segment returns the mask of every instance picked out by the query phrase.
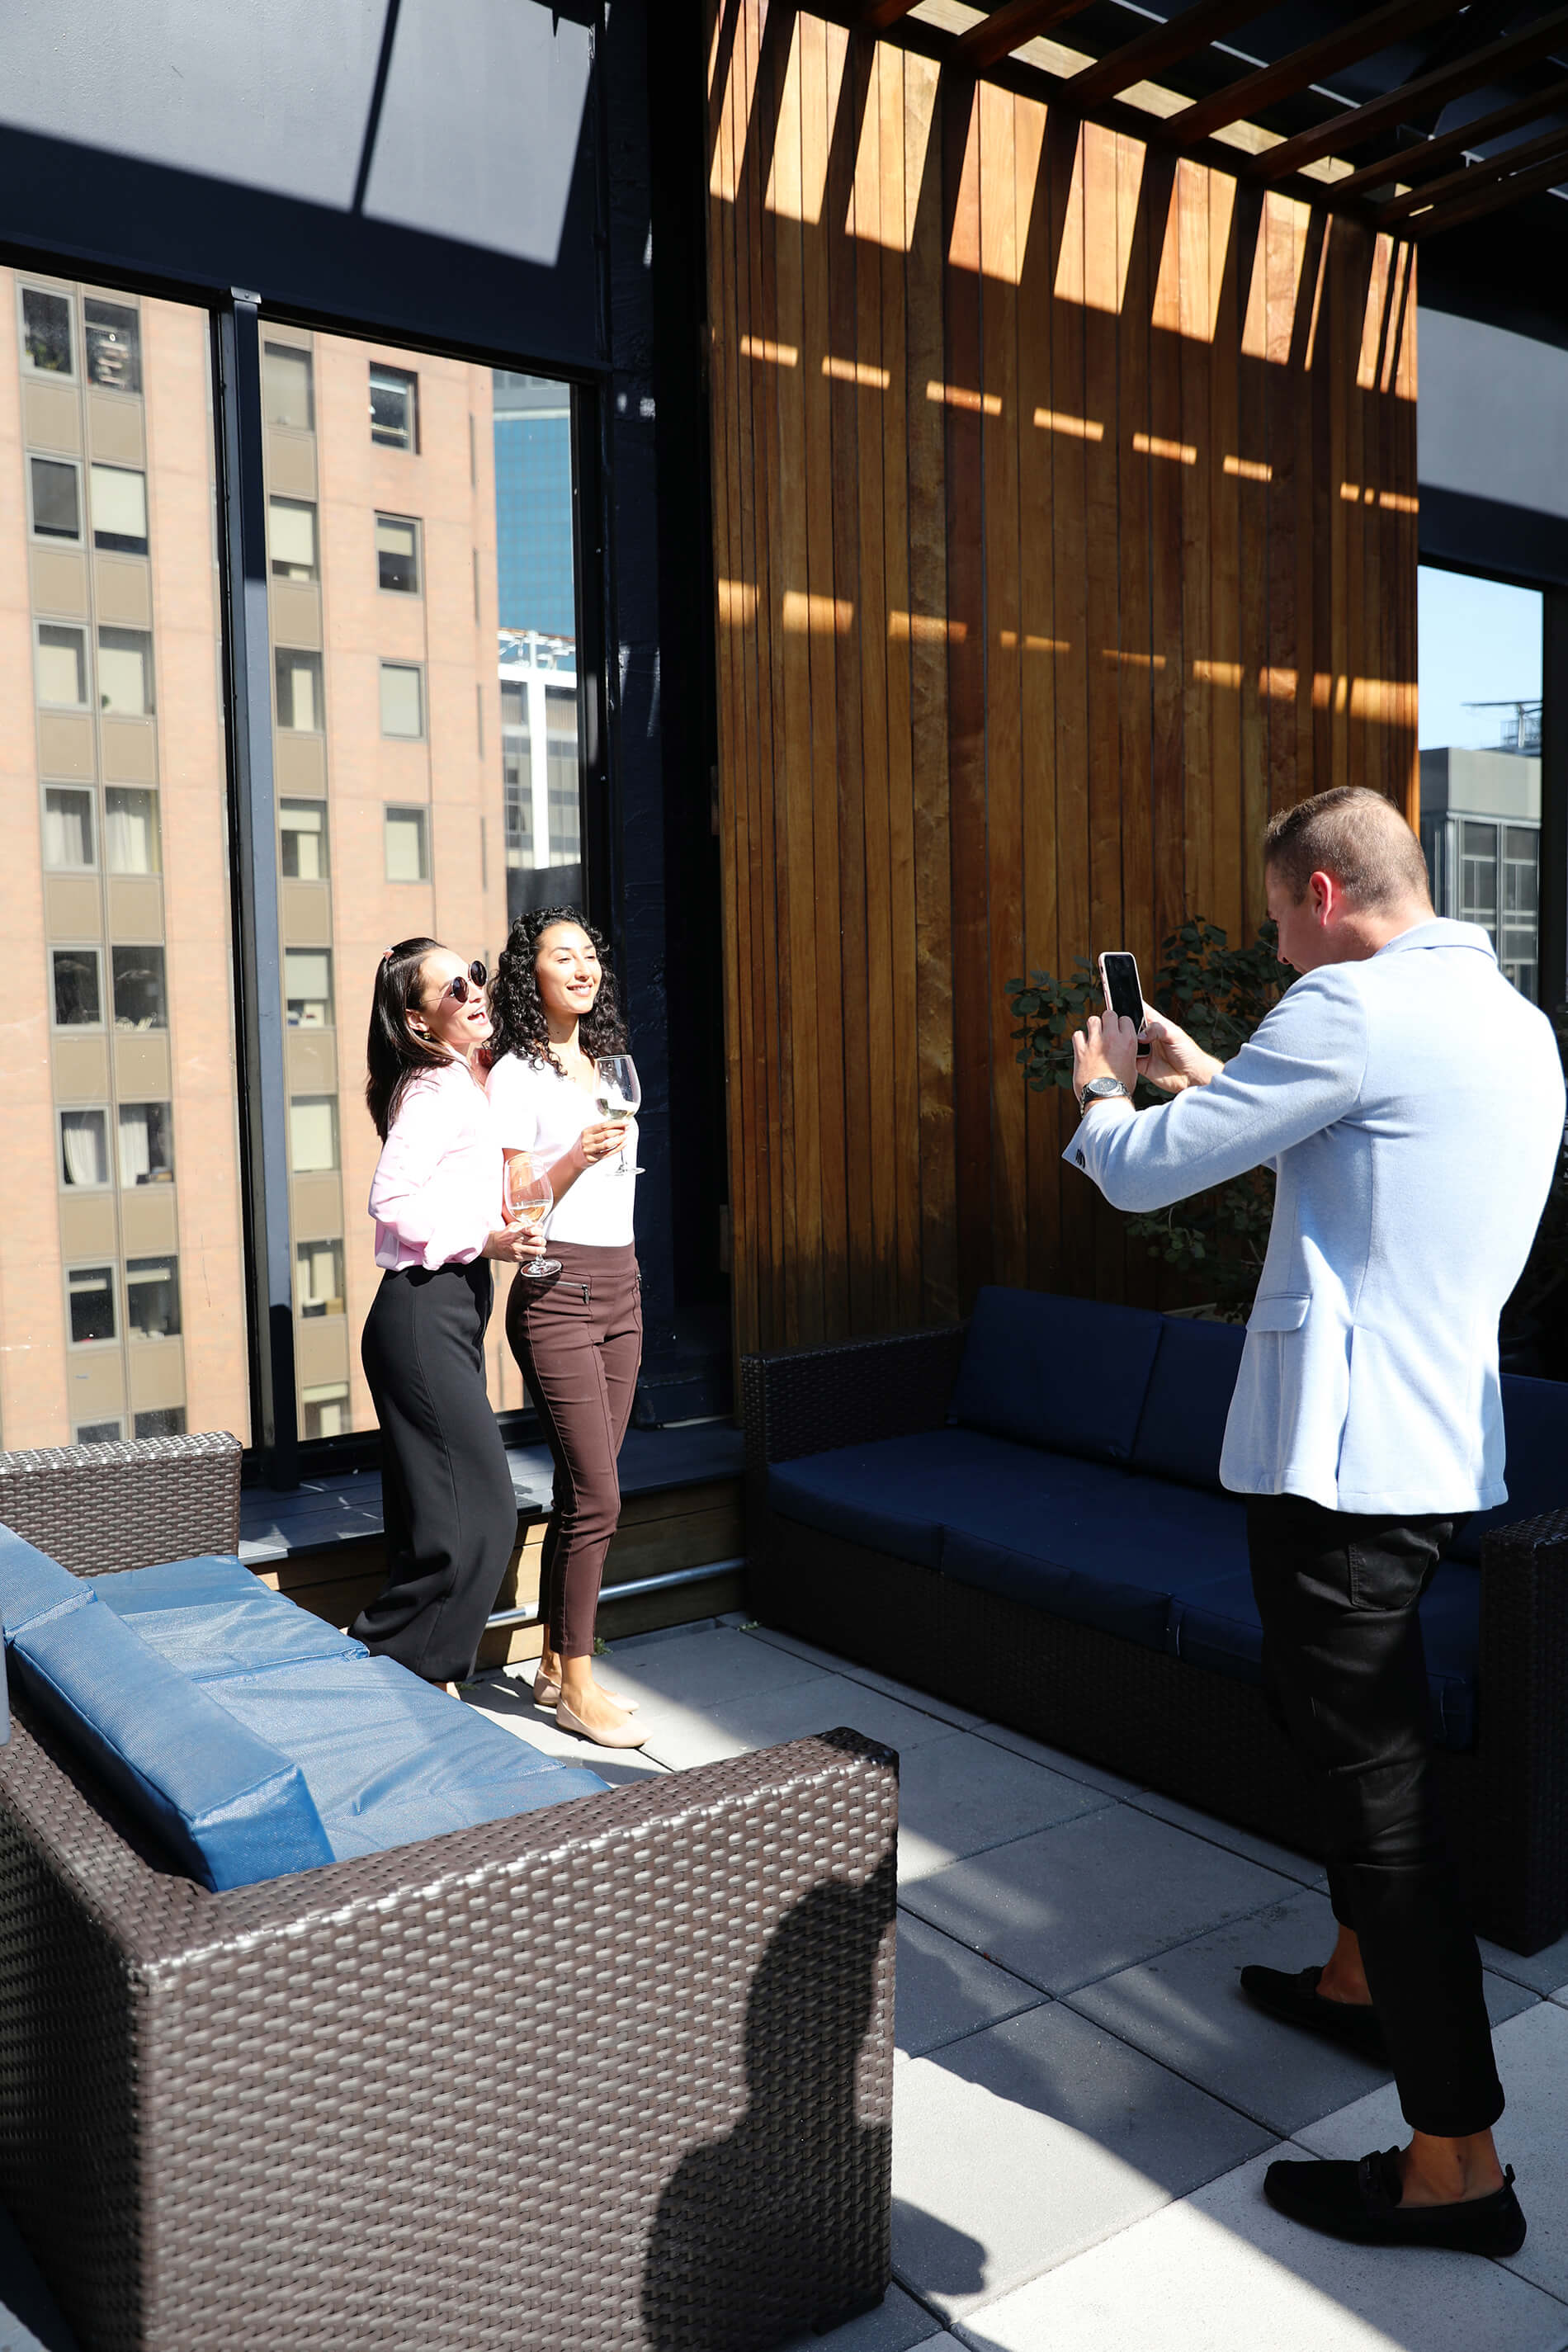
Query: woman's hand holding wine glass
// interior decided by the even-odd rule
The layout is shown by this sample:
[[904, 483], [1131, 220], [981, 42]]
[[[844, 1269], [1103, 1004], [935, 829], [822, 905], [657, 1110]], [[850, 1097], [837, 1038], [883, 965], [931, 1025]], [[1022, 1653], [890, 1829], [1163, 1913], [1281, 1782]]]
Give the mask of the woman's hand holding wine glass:
[[[542, 1226], [553, 1204], [553, 1191], [547, 1173], [534, 1171], [530, 1153], [519, 1151], [508, 1156], [505, 1175], [506, 1209], [510, 1220], [540, 1234], [542, 1247]], [[543, 1279], [560, 1273], [561, 1262], [540, 1255], [521, 1267], [523, 1278]]]
[[[595, 1063], [596, 1104], [603, 1118], [621, 1121], [630, 1118], [640, 1106], [640, 1086], [634, 1061], [628, 1054], [598, 1057]], [[634, 1174], [645, 1172], [629, 1160], [624, 1145], [618, 1160], [618, 1172]]]

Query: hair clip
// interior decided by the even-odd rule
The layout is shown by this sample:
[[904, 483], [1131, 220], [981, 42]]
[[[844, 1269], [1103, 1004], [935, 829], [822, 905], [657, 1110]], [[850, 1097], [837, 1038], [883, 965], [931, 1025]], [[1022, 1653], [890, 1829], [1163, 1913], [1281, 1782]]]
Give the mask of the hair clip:
[[393, 947], [387, 947], [384, 951], [383, 961], [384, 961], [392, 960], [395, 952]]

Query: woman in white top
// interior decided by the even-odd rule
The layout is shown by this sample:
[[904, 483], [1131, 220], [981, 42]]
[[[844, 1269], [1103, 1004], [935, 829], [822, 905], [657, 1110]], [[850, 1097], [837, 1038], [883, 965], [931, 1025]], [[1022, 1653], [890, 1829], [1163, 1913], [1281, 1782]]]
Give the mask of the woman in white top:
[[361, 1351], [381, 1431], [386, 1585], [351, 1630], [375, 1653], [393, 1656], [426, 1679], [451, 1687], [472, 1674], [480, 1638], [517, 1538], [517, 1507], [503, 1444], [487, 1394], [482, 1344], [492, 1300], [491, 1259], [518, 1263], [539, 1251], [538, 1237], [504, 1221], [500, 1147], [474, 1057], [491, 1035], [483, 971], [429, 938], [413, 938], [385, 950], [377, 970], [367, 1046], [367, 1106], [384, 1143], [369, 1200], [382, 1281], [364, 1326]]
[[633, 1236], [634, 1175], [616, 1165], [624, 1143], [635, 1163], [636, 1123], [604, 1120], [595, 1103], [595, 1057], [626, 1051], [627, 1039], [600, 939], [574, 909], [529, 912], [514, 925], [499, 963], [491, 1002], [496, 1029], [488, 1093], [506, 1160], [527, 1153], [533, 1171], [549, 1175], [555, 1201], [545, 1229], [556, 1276], [511, 1283], [506, 1332], [541, 1418], [555, 1465], [552, 1504], [542, 1549], [540, 1608], [545, 1640], [534, 1687], [537, 1704], [556, 1706], [558, 1722], [603, 1746], [633, 1747], [642, 1743], [627, 1710], [593, 1678], [595, 1624], [604, 1559], [621, 1507], [616, 1463], [631, 1412], [641, 1354], [641, 1301]]

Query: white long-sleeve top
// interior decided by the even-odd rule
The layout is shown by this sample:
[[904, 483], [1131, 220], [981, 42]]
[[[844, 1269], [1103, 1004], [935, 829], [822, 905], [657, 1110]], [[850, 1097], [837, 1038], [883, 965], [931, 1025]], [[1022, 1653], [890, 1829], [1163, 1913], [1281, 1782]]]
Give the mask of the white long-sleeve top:
[[1329, 965], [1298, 980], [1216, 1078], [1147, 1112], [1114, 1099], [1086, 1116], [1064, 1154], [1121, 1209], [1152, 1213], [1261, 1165], [1273, 1165], [1279, 1182], [1268, 1250], [1228, 1419], [1221, 1481], [1234, 1492], [1297, 1495], [1344, 1512], [1461, 1513], [1506, 1500], [1498, 1349], [1498, 1318], [1528, 1255], [1563, 1140], [1565, 1095], [1560, 1055], [1548, 1021], [1503, 978], [1485, 930], [1437, 919], [1396, 936], [1368, 960]]
[[486, 1095], [462, 1063], [454, 1060], [446, 1069], [418, 1073], [407, 1087], [379, 1157], [369, 1196], [369, 1213], [375, 1221], [375, 1262], [390, 1271], [468, 1262], [479, 1256], [490, 1233], [504, 1223], [500, 1147]]
[[[594, 1096], [553, 1067], [535, 1064], [513, 1053], [502, 1056], [489, 1073], [488, 1090], [498, 1139], [504, 1152], [528, 1150], [537, 1172], [546, 1174], [574, 1146], [585, 1127], [602, 1118]], [[636, 1176], [619, 1168], [620, 1153], [589, 1164], [555, 1203], [543, 1227], [548, 1240], [611, 1248], [633, 1242]], [[626, 1160], [635, 1167], [638, 1126], [628, 1119]]]

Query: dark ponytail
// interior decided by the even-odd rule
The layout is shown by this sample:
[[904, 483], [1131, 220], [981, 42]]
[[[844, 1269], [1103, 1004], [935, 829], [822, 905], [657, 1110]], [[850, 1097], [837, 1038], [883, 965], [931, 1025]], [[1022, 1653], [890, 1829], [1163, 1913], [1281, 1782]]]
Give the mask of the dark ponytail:
[[433, 1041], [418, 1037], [410, 1030], [407, 1015], [417, 1001], [423, 962], [429, 953], [439, 950], [441, 943], [432, 938], [410, 938], [387, 950], [377, 966], [367, 1042], [366, 1103], [379, 1136], [384, 1141], [397, 1115], [405, 1087], [419, 1071], [447, 1067], [452, 1056]]

